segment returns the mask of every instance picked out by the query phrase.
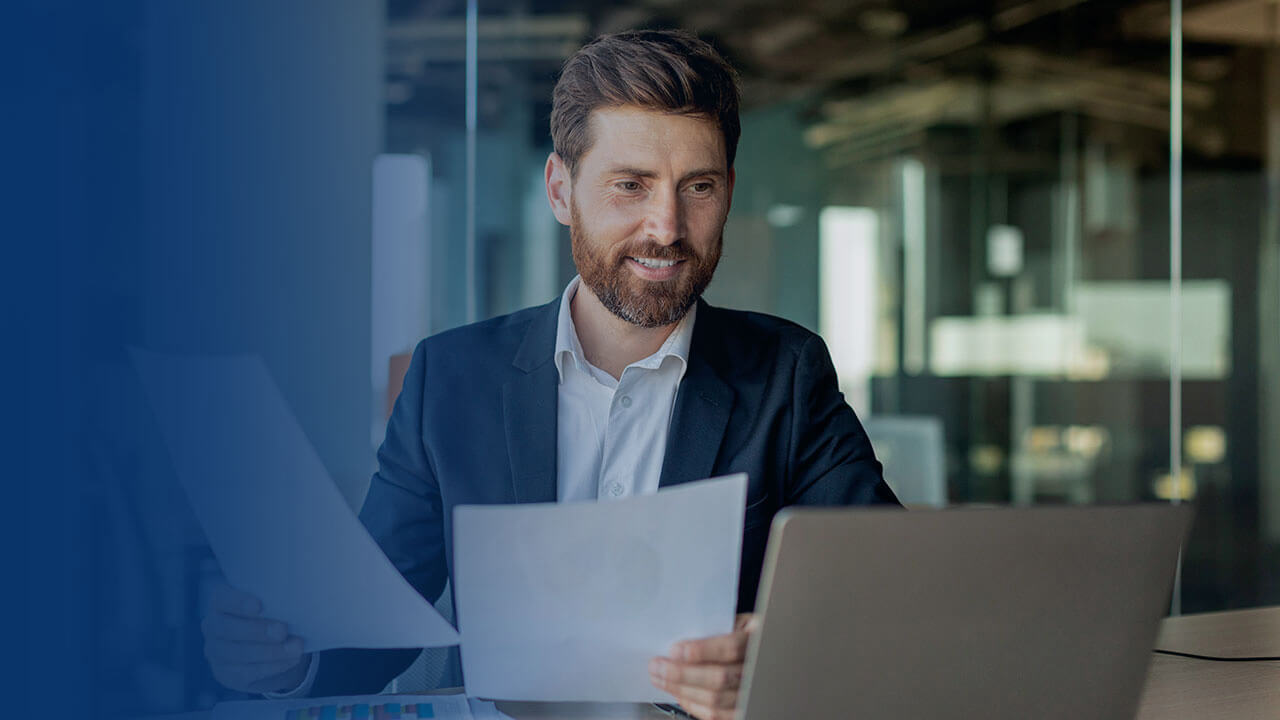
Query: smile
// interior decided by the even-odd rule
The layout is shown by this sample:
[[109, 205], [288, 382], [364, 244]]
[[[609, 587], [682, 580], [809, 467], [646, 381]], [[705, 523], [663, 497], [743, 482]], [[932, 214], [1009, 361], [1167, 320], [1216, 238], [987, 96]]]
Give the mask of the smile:
[[648, 268], [658, 269], [671, 267], [681, 261], [675, 260], [665, 260], [646, 258], [630, 257], [630, 259]]

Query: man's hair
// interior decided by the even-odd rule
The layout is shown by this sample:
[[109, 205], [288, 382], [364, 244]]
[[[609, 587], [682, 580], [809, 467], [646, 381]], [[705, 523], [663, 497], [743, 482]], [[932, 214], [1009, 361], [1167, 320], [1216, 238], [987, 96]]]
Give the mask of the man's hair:
[[576, 173], [578, 163], [592, 145], [588, 116], [593, 109], [631, 105], [652, 110], [709, 119], [717, 124], [724, 138], [728, 167], [733, 167], [740, 130], [737, 73], [711, 45], [688, 32], [679, 30], [639, 30], [603, 35], [584, 46], [566, 61], [554, 90], [550, 125], [554, 148], [569, 168], [571, 175]]

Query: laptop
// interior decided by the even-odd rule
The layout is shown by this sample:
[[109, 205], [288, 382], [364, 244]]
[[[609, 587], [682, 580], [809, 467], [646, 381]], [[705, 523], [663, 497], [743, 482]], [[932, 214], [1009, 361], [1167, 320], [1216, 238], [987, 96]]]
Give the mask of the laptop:
[[774, 518], [756, 608], [762, 618], [748, 646], [738, 720], [772, 720], [789, 717], [884, 719], [1056, 719], [1131, 720], [1136, 713], [1159, 623], [1168, 607], [1177, 558], [1193, 514], [1189, 505], [1156, 504], [1108, 507], [1050, 507], [921, 511], [789, 508]]

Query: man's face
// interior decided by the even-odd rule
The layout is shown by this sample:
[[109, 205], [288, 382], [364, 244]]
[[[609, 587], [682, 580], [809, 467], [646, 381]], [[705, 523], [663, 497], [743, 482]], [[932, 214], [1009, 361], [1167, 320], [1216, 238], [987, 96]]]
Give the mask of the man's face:
[[567, 199], [573, 258], [584, 283], [612, 313], [632, 324], [652, 329], [679, 321], [712, 280], [721, 252], [723, 228], [730, 205], [734, 177], [727, 163], [723, 137], [713, 120], [663, 113], [632, 107], [598, 109], [591, 113], [592, 147], [581, 159]]

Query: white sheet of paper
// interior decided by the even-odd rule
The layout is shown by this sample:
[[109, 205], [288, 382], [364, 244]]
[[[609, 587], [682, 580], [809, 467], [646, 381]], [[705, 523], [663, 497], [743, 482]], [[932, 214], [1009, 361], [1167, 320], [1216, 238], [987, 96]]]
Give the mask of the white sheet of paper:
[[437, 720], [480, 720], [484, 718], [503, 717], [489, 714], [486, 707], [484, 715], [473, 714], [472, 708], [477, 707], [461, 694], [449, 695], [389, 695], [346, 696], [276, 700], [233, 701], [216, 704], [211, 714], [211, 720], [285, 720], [287, 710], [317, 707], [365, 704], [372, 706], [393, 703], [402, 705], [415, 704], [427, 704], [431, 706], [431, 716]]
[[432, 647], [458, 644], [457, 632], [397, 571], [344, 501], [260, 358], [253, 356], [169, 356], [134, 350], [133, 357], [179, 479], [230, 585], [261, 598], [264, 616], [284, 621], [310, 651], [341, 647]]
[[483, 506], [461, 506], [454, 510], [454, 589], [462, 644], [461, 657], [468, 696], [496, 699], [619, 702], [671, 702], [671, 696], [652, 686], [647, 669], [650, 658], [666, 654], [675, 641], [730, 633], [734, 622], [747, 477], [743, 474], [675, 486], [649, 496], [594, 503]]

